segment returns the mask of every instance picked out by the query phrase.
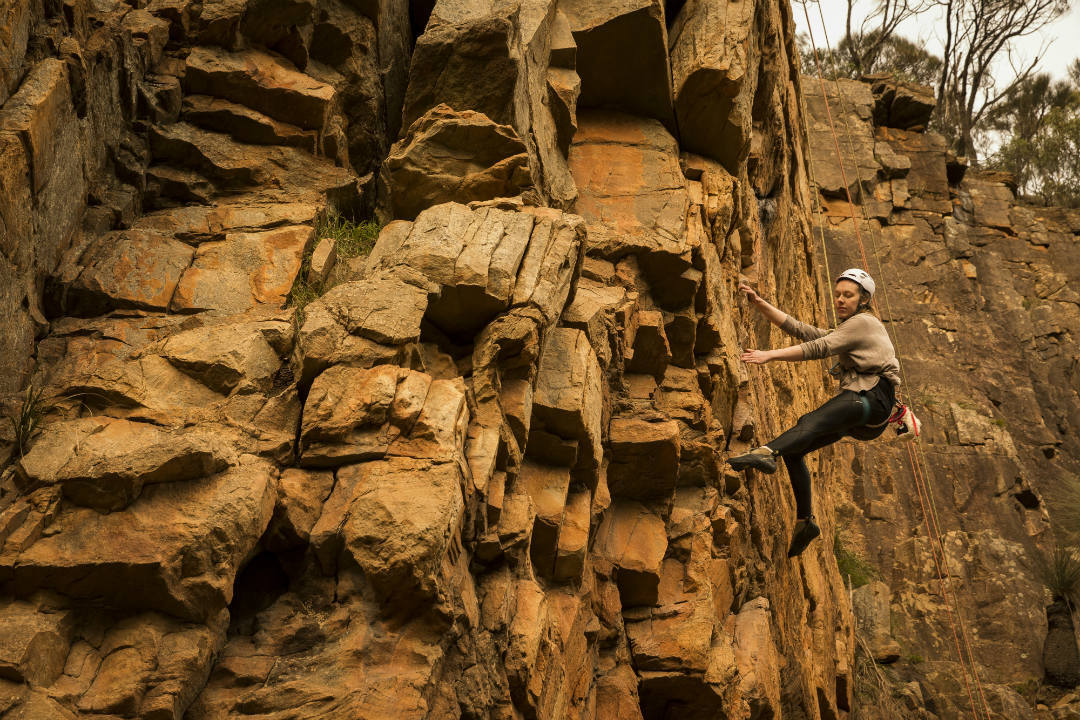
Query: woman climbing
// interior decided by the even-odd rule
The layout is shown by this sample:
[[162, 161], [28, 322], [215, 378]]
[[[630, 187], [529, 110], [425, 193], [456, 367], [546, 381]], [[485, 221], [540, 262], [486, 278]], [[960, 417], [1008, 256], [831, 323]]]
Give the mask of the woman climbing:
[[804, 342], [777, 350], [747, 350], [740, 359], [749, 364], [764, 364], [774, 360], [797, 362], [837, 355], [838, 361], [829, 372], [840, 379], [841, 392], [817, 409], [800, 417], [796, 425], [769, 443], [726, 461], [735, 469], [753, 468], [766, 473], [776, 472], [776, 457], [782, 457], [788, 470], [796, 501], [797, 520], [788, 556], [793, 557], [801, 553], [820, 532], [812, 513], [811, 479], [804, 460], [805, 455], [848, 436], [863, 440], [874, 439], [884, 432], [895, 403], [895, 388], [900, 384], [899, 367], [891, 341], [883, 324], [871, 311], [870, 303], [876, 287], [873, 279], [862, 269], [849, 269], [839, 276], [834, 287], [834, 299], [839, 325], [829, 332], [797, 321], [759, 296], [747, 285], [739, 286], [755, 308], [787, 334]]

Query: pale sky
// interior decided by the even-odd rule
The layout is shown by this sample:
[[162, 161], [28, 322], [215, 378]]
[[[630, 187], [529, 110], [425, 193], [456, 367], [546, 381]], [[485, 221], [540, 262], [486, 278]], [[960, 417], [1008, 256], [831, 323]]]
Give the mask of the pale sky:
[[[1029, 62], [1038, 54], [1043, 45], [1049, 42], [1049, 46], [1039, 63], [1038, 71], [1048, 72], [1056, 78], [1064, 77], [1065, 69], [1072, 60], [1080, 55], [1077, 42], [1080, 37], [1080, 0], [1073, 0], [1068, 13], [1038, 33], [1018, 40], [1015, 46], [1021, 56]], [[920, 40], [932, 53], [940, 55], [943, 44], [937, 28], [940, 16], [929, 12], [921, 16], [917, 22], [909, 22], [901, 27], [900, 34], [913, 40]], [[829, 40], [835, 45], [843, 35], [847, 0], [820, 0], [826, 21]], [[815, 42], [820, 47], [824, 46], [820, 17], [814, 0], [810, 0], [807, 5]], [[807, 29], [801, 1], [791, 0], [798, 33], [805, 33]], [[872, 0], [859, 0], [855, 8], [857, 17], [871, 10], [876, 3]]]

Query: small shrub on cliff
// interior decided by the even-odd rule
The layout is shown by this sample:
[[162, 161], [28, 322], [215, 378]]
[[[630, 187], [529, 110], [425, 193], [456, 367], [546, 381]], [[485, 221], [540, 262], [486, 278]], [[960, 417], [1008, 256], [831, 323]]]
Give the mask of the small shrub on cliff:
[[1080, 598], [1080, 559], [1075, 548], [1056, 544], [1050, 551], [1035, 550], [1032, 568], [1038, 578], [1046, 587], [1055, 599], [1063, 599], [1074, 608]]
[[877, 570], [864, 559], [853, 551], [845, 546], [839, 533], [834, 536], [834, 553], [836, 557], [838, 568], [845, 583], [854, 588], [866, 585], [878, 576]]
[[1080, 545], [1080, 476], [1067, 475], [1052, 487], [1047, 489], [1046, 497], [1047, 507], [1053, 523], [1064, 545]]
[[40, 388], [35, 389], [31, 383], [27, 388], [18, 411], [9, 418], [14, 430], [16, 449], [21, 458], [29, 448], [29, 442], [49, 408], [49, 403], [44, 397], [44, 390]]

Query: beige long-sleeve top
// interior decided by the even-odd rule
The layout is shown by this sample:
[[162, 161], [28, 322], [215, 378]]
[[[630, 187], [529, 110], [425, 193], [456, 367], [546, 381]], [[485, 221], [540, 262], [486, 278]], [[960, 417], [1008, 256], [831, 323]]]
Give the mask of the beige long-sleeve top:
[[855, 315], [840, 323], [835, 329], [828, 331], [801, 322], [788, 315], [779, 328], [789, 335], [804, 341], [800, 346], [805, 359], [811, 360], [837, 355], [841, 369], [840, 386], [843, 390], [863, 391], [872, 388], [878, 381], [879, 376], [885, 377], [896, 387], [900, 386], [899, 366], [892, 343], [882, 322], [872, 314], [864, 312]]

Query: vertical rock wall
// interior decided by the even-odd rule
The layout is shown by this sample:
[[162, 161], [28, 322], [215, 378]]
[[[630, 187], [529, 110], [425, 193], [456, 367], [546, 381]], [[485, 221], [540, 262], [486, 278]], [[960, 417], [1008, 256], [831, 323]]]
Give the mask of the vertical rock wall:
[[[824, 486], [815, 498], [825, 537], [795, 562], [785, 558], [794, 509], [785, 476], [744, 476], [723, 470], [723, 457], [769, 438], [828, 395], [818, 369], [791, 365], [748, 370], [737, 361], [742, 348], [780, 344], [777, 331], [747, 312], [735, 288], [741, 277], [799, 317], [824, 325], [814, 269], [792, 24], [788, 5], [751, 0], [703, 2], [537, 0], [339, 3], [334, 0], [156, 0], [145, 7], [72, 1], [15, 37], [43, 38], [0, 112], [15, 170], [3, 182], [32, 200], [21, 232], [5, 213], [5, 256], [36, 247], [37, 227], [54, 245], [16, 266], [31, 285], [8, 305], [15, 369], [54, 399], [26, 455], [7, 461], [0, 500], [0, 711], [14, 717], [237, 718], [842, 718], [852, 707], [852, 617], [832, 554], [833, 500]], [[328, 291], [301, 311], [284, 307], [323, 213], [377, 214], [384, 224], [371, 256], [339, 263]], [[844, 449], [817, 458], [820, 476], [834, 478], [852, 456]]]
[[[1016, 202], [1004, 176], [968, 171], [946, 153], [942, 136], [922, 131], [934, 101], [919, 90], [879, 79], [872, 83], [841, 82], [842, 101], [830, 83], [828, 101], [837, 124], [848, 182], [860, 205], [856, 208], [872, 272], [884, 290], [877, 305], [898, 345], [907, 382], [906, 396], [925, 421], [923, 456], [952, 580], [948, 585], [969, 638], [988, 705], [995, 717], [1030, 718], [1050, 666], [1044, 663], [1049, 595], [1036, 573], [1035, 549], [1052, 545], [1046, 499], [1055, 497], [1077, 472], [1077, 422], [1080, 410], [1076, 368], [1077, 348], [1080, 213], [1060, 209], [1027, 207]], [[850, 472], [840, 473], [838, 512], [846, 529], [845, 540], [879, 570], [876, 583], [855, 591], [872, 653], [887, 662], [905, 702], [941, 718], [969, 717], [972, 710], [958, 662], [949, 611], [943, 598], [929, 544], [923, 502], [913, 480], [907, 451], [880, 442], [855, 445]], [[833, 274], [862, 263], [820, 90], [807, 85], [810, 136], [823, 205], [821, 219]], [[972, 683], [979, 712], [983, 703]]]

